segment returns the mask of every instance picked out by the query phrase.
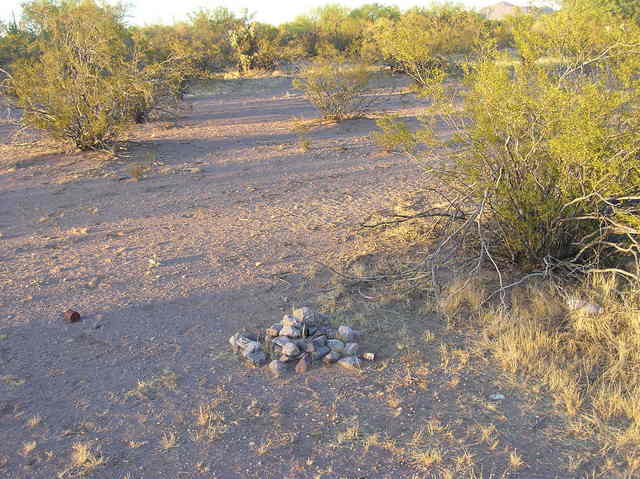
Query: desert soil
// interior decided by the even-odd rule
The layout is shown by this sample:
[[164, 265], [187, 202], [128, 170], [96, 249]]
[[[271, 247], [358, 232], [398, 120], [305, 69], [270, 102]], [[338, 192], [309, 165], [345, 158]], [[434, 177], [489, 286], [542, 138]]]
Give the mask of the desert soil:
[[[320, 262], [338, 266], [334, 258], [356, 247], [357, 225], [373, 212], [385, 208], [420, 183], [420, 167], [399, 155], [379, 152], [369, 134], [376, 128], [371, 118], [317, 126], [309, 135], [310, 149], [303, 151], [293, 130], [295, 118], [314, 119], [318, 114], [284, 78], [222, 82], [216, 89], [188, 97], [187, 109], [178, 120], [139, 126], [112, 156], [103, 152], [84, 154], [59, 150], [47, 141], [16, 135], [11, 122], [0, 123], [0, 477], [19, 479], [87, 477], [111, 479], [198, 478], [285, 478], [520, 477], [524, 478], [583, 477], [591, 465], [581, 459], [592, 445], [562, 438], [562, 420], [543, 391], [527, 389], [464, 349], [465, 340], [433, 314], [410, 314], [393, 305], [374, 318], [329, 310], [341, 320], [364, 330], [378, 359], [357, 373], [316, 366], [306, 374], [272, 378], [266, 370], [248, 368], [228, 349], [227, 338], [237, 330], [263, 328], [276, 321], [295, 304], [319, 307], [316, 300], [332, 286]], [[389, 92], [384, 106], [410, 118], [418, 112], [415, 97]], [[61, 314], [69, 308], [80, 311], [82, 322], [65, 324]], [[494, 393], [504, 394], [504, 400], [490, 400]]]

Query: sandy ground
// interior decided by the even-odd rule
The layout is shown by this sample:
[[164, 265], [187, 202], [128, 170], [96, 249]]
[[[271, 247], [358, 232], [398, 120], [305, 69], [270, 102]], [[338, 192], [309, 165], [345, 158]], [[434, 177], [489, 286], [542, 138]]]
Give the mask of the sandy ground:
[[[224, 83], [218, 90], [188, 98], [189, 111], [178, 121], [140, 126], [117, 155], [66, 153], [25, 137], [14, 138], [10, 123], [0, 125], [0, 477], [28, 479], [62, 477], [129, 478], [230, 478], [582, 477], [589, 464], [568, 465], [585, 445], [563, 442], [555, 436], [560, 419], [551, 413], [551, 402], [535, 392], [528, 395], [484, 363], [471, 368], [457, 337], [445, 331], [435, 316], [407, 317], [391, 310], [384, 323], [344, 317], [372, 334], [392, 338], [386, 344], [371, 345], [381, 358], [358, 375], [320, 366], [305, 375], [273, 379], [264, 370], [246, 369], [228, 349], [227, 338], [238, 329], [269, 326], [294, 305], [311, 304], [329, 286], [316, 261], [329, 262], [354, 245], [355, 225], [418, 184], [419, 167], [399, 155], [381, 153], [370, 139], [374, 121], [365, 119], [318, 127], [309, 134], [310, 150], [302, 151], [293, 132], [294, 117], [310, 119], [318, 115], [285, 78]], [[407, 116], [415, 115], [415, 100], [406, 95], [391, 95], [385, 105]], [[69, 308], [79, 311], [84, 320], [73, 325], [62, 322], [62, 312]], [[132, 164], [145, 167], [141, 182], [132, 178]], [[421, 340], [425, 328], [437, 334], [433, 343]], [[487, 400], [495, 392], [505, 393], [505, 401]], [[78, 453], [88, 446], [88, 457]]]

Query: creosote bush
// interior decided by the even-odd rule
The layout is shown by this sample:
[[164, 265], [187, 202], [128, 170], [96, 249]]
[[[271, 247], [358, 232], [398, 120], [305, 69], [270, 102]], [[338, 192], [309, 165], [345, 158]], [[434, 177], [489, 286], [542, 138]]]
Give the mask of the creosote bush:
[[[466, 214], [455, 218], [466, 225], [458, 231], [474, 233], [481, 257], [492, 262], [500, 258], [530, 270], [564, 267], [591, 271], [615, 268], [620, 257], [635, 259], [640, 251], [640, 118], [637, 114], [640, 104], [640, 27], [611, 15], [605, 10], [577, 2], [535, 23], [524, 21], [515, 26], [514, 37], [521, 57], [515, 60], [495, 51], [467, 66], [464, 86], [446, 81], [444, 74], [427, 84], [423, 93], [432, 99], [431, 118], [448, 123], [455, 133], [449, 142], [437, 141], [435, 131], [427, 122], [421, 134], [429, 168], [442, 181], [443, 191], [456, 192], [457, 196], [448, 195], [452, 209], [461, 208]], [[453, 161], [444, 163], [439, 159], [446, 150]], [[387, 125], [388, 138], [394, 130]]]
[[362, 116], [371, 105], [373, 101], [369, 86], [372, 79], [372, 72], [370, 67], [362, 63], [353, 63], [338, 59], [334, 60], [318, 59], [308, 66], [302, 68], [301, 74], [293, 83], [295, 87], [301, 89], [309, 100], [322, 114], [325, 119], [336, 121]]
[[151, 111], [175, 95], [181, 76], [178, 61], [170, 60], [156, 64], [145, 64], [133, 46], [123, 23], [124, 12], [119, 8], [99, 5], [90, 0], [46, 5], [33, 16], [37, 38], [36, 44], [39, 54], [29, 58], [20, 59], [12, 64], [4, 85], [7, 92], [15, 101], [16, 106], [24, 111], [23, 121], [26, 125], [47, 131], [55, 138], [72, 144], [80, 150], [101, 148], [116, 138], [129, 123], [145, 121]]

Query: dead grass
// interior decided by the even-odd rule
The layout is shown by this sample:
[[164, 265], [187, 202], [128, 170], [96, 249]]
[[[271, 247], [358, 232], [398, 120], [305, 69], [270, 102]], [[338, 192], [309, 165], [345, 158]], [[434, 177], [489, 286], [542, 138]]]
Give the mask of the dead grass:
[[[479, 354], [489, 353], [505, 371], [541, 381], [568, 417], [567, 434], [581, 438], [596, 436], [606, 449], [626, 456], [627, 472], [638, 469], [637, 449], [640, 445], [640, 309], [640, 294], [636, 289], [622, 290], [613, 276], [595, 275], [584, 284], [568, 291], [550, 283], [533, 285], [514, 292], [508, 309], [502, 306], [484, 309], [479, 316], [480, 335], [475, 344]], [[571, 311], [566, 307], [567, 297], [580, 297], [603, 307], [601, 315], [582, 310]], [[517, 469], [519, 462], [514, 451], [509, 458], [510, 468]], [[458, 298], [442, 303], [448, 306], [460, 304]], [[482, 440], [489, 439], [486, 431]], [[457, 308], [449, 308], [449, 314]]]
[[58, 478], [61, 479], [65, 477], [69, 474], [81, 477], [90, 476], [95, 469], [105, 465], [107, 460], [101, 453], [99, 449], [86, 442], [75, 442], [71, 447], [70, 466], [58, 474]]

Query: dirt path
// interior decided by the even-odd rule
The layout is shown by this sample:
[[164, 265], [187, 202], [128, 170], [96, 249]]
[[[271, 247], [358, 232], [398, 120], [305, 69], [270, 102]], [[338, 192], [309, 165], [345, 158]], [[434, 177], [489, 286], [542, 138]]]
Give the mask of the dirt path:
[[[548, 405], [535, 396], [525, 398], [486, 364], [471, 369], [458, 342], [432, 317], [389, 317], [369, 329], [401, 332], [378, 352], [382, 360], [358, 376], [318, 367], [305, 376], [274, 380], [263, 371], [245, 369], [228, 350], [227, 337], [243, 326], [264, 327], [279, 319], [292, 305], [312, 303], [325, 285], [318, 278], [318, 264], [350, 247], [356, 224], [416, 182], [418, 168], [400, 156], [380, 154], [369, 137], [374, 122], [366, 119], [323, 127], [310, 134], [311, 150], [302, 152], [292, 131], [293, 117], [312, 118], [316, 114], [302, 98], [291, 91], [288, 79], [246, 82], [213, 95], [202, 95], [188, 100], [194, 109], [176, 124], [140, 127], [119, 159], [101, 164], [98, 155], [62, 154], [45, 146], [6, 144], [10, 129], [3, 127], [5, 146], [0, 145], [0, 474], [13, 478], [91, 477], [108, 479], [289, 477], [293, 478], [464, 477], [574, 477], [557, 451], [574, 455], [575, 448], [553, 438], [558, 419], [539, 417]], [[60, 313], [69, 307], [81, 311], [84, 321], [70, 326], [62, 322]], [[130, 179], [132, 162], [148, 167], [141, 182]], [[432, 344], [417, 335], [427, 327], [439, 336]], [[408, 115], [414, 114], [398, 95], [393, 106]], [[496, 403], [486, 399], [499, 388], [508, 398]], [[451, 361], [443, 363], [442, 343], [448, 344]], [[524, 465], [512, 464], [514, 450]], [[85, 445], [94, 456], [80, 455]]]

